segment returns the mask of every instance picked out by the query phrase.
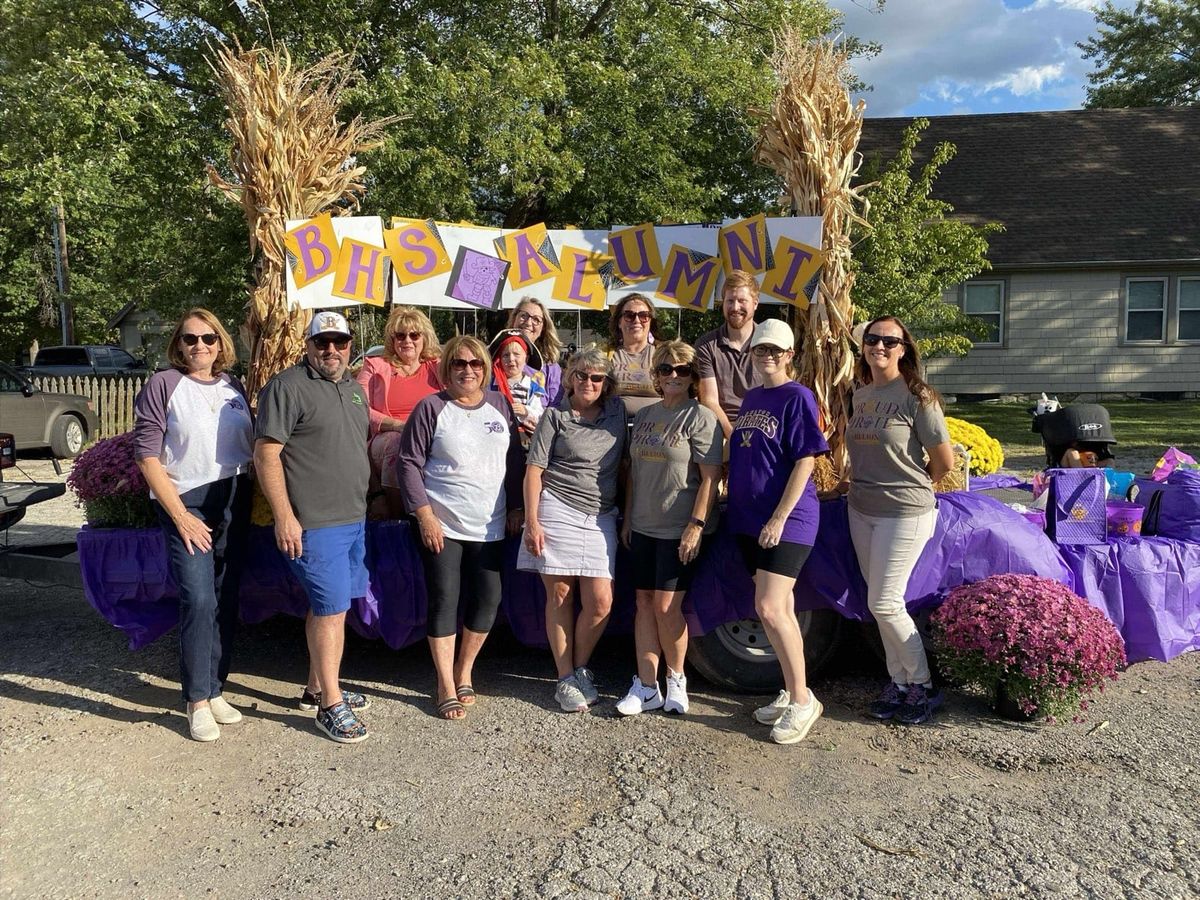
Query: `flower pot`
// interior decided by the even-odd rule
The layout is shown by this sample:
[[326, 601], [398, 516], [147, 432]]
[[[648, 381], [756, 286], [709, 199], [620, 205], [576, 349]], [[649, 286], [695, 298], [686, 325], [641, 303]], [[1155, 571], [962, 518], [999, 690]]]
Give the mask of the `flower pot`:
[[996, 683], [993, 701], [993, 710], [1001, 717], [1011, 721], [1022, 722], [1029, 722], [1039, 718], [1041, 714], [1036, 710], [1032, 713], [1028, 713], [1023, 710], [1016, 700], [1009, 695], [1006, 681], [1002, 680]]

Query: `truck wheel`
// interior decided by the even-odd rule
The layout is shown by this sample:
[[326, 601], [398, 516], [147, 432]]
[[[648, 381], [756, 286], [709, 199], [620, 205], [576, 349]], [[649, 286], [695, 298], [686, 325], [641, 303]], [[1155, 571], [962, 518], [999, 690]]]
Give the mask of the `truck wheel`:
[[[689, 640], [688, 659], [698, 672], [715, 685], [746, 693], [767, 693], [782, 687], [783, 679], [778, 659], [760, 622], [755, 619], [745, 619], [719, 626], [703, 636]], [[843, 624], [841, 616], [829, 610], [815, 610], [796, 613], [804, 639], [806, 668], [809, 677], [815, 676], [831, 659], [837, 647]]]
[[58, 417], [53, 424], [50, 443], [52, 452], [56, 458], [67, 459], [77, 457], [82, 450], [86, 440], [86, 433], [82, 422], [75, 416], [68, 414], [63, 414]]

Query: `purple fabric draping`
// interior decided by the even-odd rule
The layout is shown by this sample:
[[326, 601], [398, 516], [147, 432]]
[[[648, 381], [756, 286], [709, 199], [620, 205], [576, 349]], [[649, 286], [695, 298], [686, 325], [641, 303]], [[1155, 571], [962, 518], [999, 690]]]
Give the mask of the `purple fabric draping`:
[[1020, 477], [999, 473], [994, 473], [989, 475], [979, 476], [972, 476], [969, 481], [969, 491], [977, 491], [1005, 488], [1015, 488], [1025, 486], [1025, 482]]
[[85, 597], [104, 619], [127, 634], [130, 649], [140, 649], [171, 630], [178, 622], [177, 588], [168, 570], [164, 539], [160, 529], [97, 529], [84, 525], [77, 536], [77, 546]]
[[1117, 627], [1125, 641], [1127, 656], [1131, 662], [1144, 659], [1169, 660], [1185, 652], [1200, 650], [1200, 544], [1153, 537], [1110, 539], [1106, 544], [1060, 546], [1059, 550], [1075, 574], [1077, 591], [1105, 613]]

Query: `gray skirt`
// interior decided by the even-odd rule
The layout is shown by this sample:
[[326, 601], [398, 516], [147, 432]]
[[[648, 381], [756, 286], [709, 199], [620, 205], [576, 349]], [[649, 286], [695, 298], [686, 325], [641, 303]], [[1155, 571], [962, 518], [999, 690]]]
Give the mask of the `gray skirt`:
[[591, 577], [613, 579], [618, 540], [616, 509], [597, 515], [584, 513], [568, 505], [544, 488], [540, 498], [538, 518], [545, 536], [542, 556], [536, 557], [529, 553], [522, 538], [517, 563], [517, 569], [550, 575]]

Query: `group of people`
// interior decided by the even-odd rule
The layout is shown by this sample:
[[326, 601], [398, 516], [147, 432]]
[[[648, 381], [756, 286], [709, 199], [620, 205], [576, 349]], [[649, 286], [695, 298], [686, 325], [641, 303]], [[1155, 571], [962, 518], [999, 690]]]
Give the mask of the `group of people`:
[[[230, 336], [207, 309], [186, 312], [169, 339], [170, 369], [152, 377], [137, 400], [136, 456], [155, 499], [180, 595], [181, 678], [192, 738], [211, 741], [242, 715], [222, 697], [237, 610], [236, 583], [245, 543], [251, 466], [274, 515], [276, 543], [308, 596], [309, 676], [298, 703], [330, 739], [349, 744], [368, 737], [360, 714], [371, 701], [339, 684], [346, 611], [366, 590], [365, 521], [369, 500], [412, 522], [423, 564], [427, 601], [427, 636], [436, 675], [435, 708], [441, 719], [462, 720], [476, 701], [473, 666], [499, 611], [505, 538], [520, 534], [517, 568], [538, 574], [546, 591], [546, 633], [557, 674], [553, 700], [565, 711], [584, 711], [600, 699], [589, 660], [611, 614], [618, 543], [632, 556], [636, 595], [636, 675], [615, 708], [626, 717], [656, 709], [683, 715], [689, 708], [685, 662], [688, 636], [682, 606], [707, 540], [718, 524], [718, 492], [727, 485], [726, 521], [755, 585], [755, 609], [782, 666], [784, 686], [775, 700], [752, 713], [778, 744], [802, 741], [824, 710], [807, 685], [793, 589], [815, 541], [820, 504], [812, 476], [816, 458], [828, 450], [814, 396], [795, 379], [794, 331], [779, 318], [755, 323], [759, 287], [753, 275], [734, 271], [721, 292], [724, 324], [695, 343], [657, 339], [654, 309], [646, 296], [630, 293], [612, 308], [609, 349], [587, 347], [560, 364], [562, 347], [545, 306], [525, 297], [490, 344], [461, 334], [440, 345], [429, 318], [415, 308], [397, 307], [388, 318], [383, 356], [367, 358], [357, 376], [350, 374], [351, 332], [340, 313], [319, 311], [306, 329], [304, 358], [263, 386], [253, 418], [240, 383], [227, 374], [234, 357]], [[847, 440], [852, 469], [837, 490], [848, 493], [851, 533], [886, 650], [890, 681], [868, 714], [912, 724], [927, 720], [939, 704], [918, 630], [904, 607], [904, 587], [937, 518], [933, 484], [954, 462], [938, 395], [922, 379], [917, 344], [899, 320], [885, 316], [866, 325]]]

